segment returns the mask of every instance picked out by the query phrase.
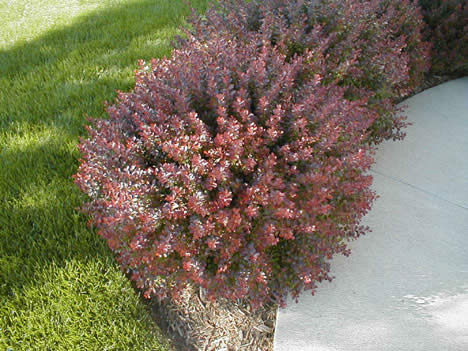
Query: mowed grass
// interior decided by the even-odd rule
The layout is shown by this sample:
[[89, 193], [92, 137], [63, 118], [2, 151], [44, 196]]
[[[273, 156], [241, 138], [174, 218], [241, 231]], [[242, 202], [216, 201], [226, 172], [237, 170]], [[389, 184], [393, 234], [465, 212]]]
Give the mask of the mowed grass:
[[[170, 350], [169, 345], [150, 318], [150, 312], [120, 270], [103, 240], [87, 227], [87, 218], [75, 210], [86, 200], [73, 183], [72, 176], [77, 170], [79, 154], [76, 146], [84, 134], [85, 114], [95, 117], [105, 116], [103, 102], [114, 100], [117, 90], [129, 91], [134, 84], [133, 72], [139, 60], [170, 55], [170, 42], [190, 10], [183, 0], [0, 0], [0, 350]], [[191, 5], [201, 10], [207, 5], [207, 0], [194, 0]]]

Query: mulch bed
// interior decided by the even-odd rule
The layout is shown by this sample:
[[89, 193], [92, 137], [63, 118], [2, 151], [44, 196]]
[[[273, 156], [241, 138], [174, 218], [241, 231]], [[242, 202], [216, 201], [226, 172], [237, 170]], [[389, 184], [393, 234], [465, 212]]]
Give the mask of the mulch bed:
[[241, 300], [234, 302], [223, 299], [212, 302], [206, 300], [201, 290], [190, 287], [184, 291], [181, 302], [176, 303], [169, 299], [160, 302], [155, 299], [150, 302], [153, 318], [164, 332], [172, 339], [176, 351], [272, 351], [276, 317], [277, 306], [272, 304], [253, 312], [247, 302]]

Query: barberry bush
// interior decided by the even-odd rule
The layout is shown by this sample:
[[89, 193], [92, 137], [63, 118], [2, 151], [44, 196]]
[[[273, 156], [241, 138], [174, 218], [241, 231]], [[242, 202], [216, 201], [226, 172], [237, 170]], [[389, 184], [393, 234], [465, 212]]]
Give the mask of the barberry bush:
[[325, 69], [324, 83], [337, 84], [346, 88], [345, 98], [352, 100], [364, 95], [371, 95], [369, 103], [378, 113], [379, 117], [371, 127], [371, 141], [377, 143], [385, 139], [400, 139], [404, 134], [402, 130], [404, 126], [403, 120], [393, 102], [411, 93], [421, 82], [429, 68], [429, 55], [430, 45], [421, 38], [424, 25], [419, 6], [410, 0], [387, 1], [373, 0], [279, 0], [261, 1], [225, 0], [212, 7], [203, 17], [196, 16], [192, 21], [197, 38], [206, 39], [221, 32], [238, 40], [251, 41], [251, 34], [256, 33], [273, 44], [283, 43], [288, 57], [301, 54], [308, 50], [320, 49], [324, 51], [324, 59], [322, 64]]
[[432, 72], [436, 74], [463, 75], [468, 75], [468, 3], [464, 0], [419, 0], [427, 27], [424, 33], [426, 40], [430, 41], [433, 45], [432, 60]]
[[375, 109], [369, 108], [371, 94], [346, 99], [347, 89], [334, 81], [326, 82], [326, 44], [305, 48], [300, 55], [288, 55], [287, 43], [278, 41], [275, 45], [255, 34], [248, 43], [220, 33], [211, 33], [209, 41], [191, 37], [168, 59], [153, 60], [151, 65], [141, 62], [133, 92], [119, 94], [116, 103], [107, 109], [109, 118], [91, 121], [88, 138], [81, 141], [82, 160], [74, 181], [90, 198], [84, 208], [90, 215], [100, 235], [105, 238], [122, 266], [147, 296], [176, 298], [188, 283], [203, 288], [208, 298], [248, 299], [254, 309], [270, 301], [284, 305], [288, 293], [295, 297], [304, 289], [314, 289], [319, 281], [331, 279], [328, 260], [338, 253], [348, 254], [347, 241], [365, 232], [359, 221], [369, 209], [375, 194], [370, 190], [371, 176], [364, 174], [372, 162], [371, 151], [367, 143], [369, 127], [380, 117]]

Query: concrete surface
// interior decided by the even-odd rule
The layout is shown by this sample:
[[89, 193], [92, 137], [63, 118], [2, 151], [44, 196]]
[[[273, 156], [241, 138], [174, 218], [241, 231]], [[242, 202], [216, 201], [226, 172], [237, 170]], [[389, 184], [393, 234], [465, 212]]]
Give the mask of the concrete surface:
[[374, 230], [350, 244], [352, 251], [351, 257], [337, 256], [332, 262], [332, 273], [336, 277], [332, 283], [326, 282], [320, 285], [315, 297], [305, 291], [297, 304], [290, 300], [287, 308], [278, 311], [274, 350], [279, 351], [468, 351], [468, 76], [427, 90], [405, 101], [408, 119], [414, 124], [407, 128], [407, 136], [403, 142], [386, 142], [380, 146], [372, 172], [374, 179], [373, 187], [380, 196], [363, 222]]

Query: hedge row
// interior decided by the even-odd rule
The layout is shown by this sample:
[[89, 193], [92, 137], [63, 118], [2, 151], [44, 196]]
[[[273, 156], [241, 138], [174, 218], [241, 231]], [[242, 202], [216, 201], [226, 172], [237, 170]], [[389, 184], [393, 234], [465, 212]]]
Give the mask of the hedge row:
[[409, 0], [386, 1], [376, 0], [292, 0], [253, 0], [247, 3], [242, 0], [225, 0], [210, 10], [202, 17], [197, 17], [192, 21], [195, 36], [200, 40], [207, 40], [217, 33], [248, 43], [258, 37], [273, 44], [282, 43], [285, 47], [287, 56], [301, 55], [308, 50], [324, 50], [325, 59], [321, 63], [324, 73], [324, 84], [334, 83], [347, 88], [346, 99], [352, 99], [371, 94], [369, 105], [379, 113], [379, 117], [372, 126], [371, 140], [376, 143], [386, 139], [402, 139], [403, 120], [396, 110], [393, 101], [410, 94], [421, 82], [430, 65], [429, 55], [430, 44], [422, 40], [424, 25], [419, 7]]
[[446, 75], [461, 76], [468, 75], [468, 2], [465, 0], [419, 0], [426, 25], [424, 32], [425, 39], [433, 44], [432, 61], [432, 67], [431, 71], [435, 74]]
[[303, 289], [315, 289], [318, 281], [331, 280], [328, 261], [337, 253], [348, 254], [347, 241], [364, 233], [360, 220], [370, 207], [375, 194], [370, 190], [371, 177], [365, 174], [372, 162], [373, 145], [387, 138], [401, 139], [404, 122], [395, 105], [395, 100], [408, 94], [419, 85], [429, 67], [429, 45], [422, 40], [423, 24], [419, 9], [412, 1], [312, 0], [254, 0], [250, 2], [228, 0], [218, 3], [202, 17], [192, 19], [192, 30], [168, 59], [153, 60], [150, 66], [141, 61], [133, 92], [119, 94], [116, 103], [108, 108], [109, 119], [93, 121], [88, 138], [81, 141], [82, 161], [75, 179], [78, 186], [91, 197], [84, 209], [89, 214], [100, 235], [105, 238], [121, 264], [148, 296], [177, 298], [187, 284], [203, 287], [208, 298], [248, 299], [254, 309], [268, 302], [284, 305], [287, 294], [297, 297]]

